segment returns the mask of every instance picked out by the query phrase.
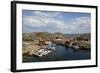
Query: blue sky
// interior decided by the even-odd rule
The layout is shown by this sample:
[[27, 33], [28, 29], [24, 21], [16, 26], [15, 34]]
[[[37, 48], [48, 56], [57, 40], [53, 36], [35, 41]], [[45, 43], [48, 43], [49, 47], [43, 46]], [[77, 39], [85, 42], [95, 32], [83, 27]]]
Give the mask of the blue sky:
[[23, 28], [23, 32], [53, 32], [51, 33], [58, 32], [71, 34], [82, 33], [89, 33], [91, 28], [91, 21], [90, 17], [91, 19], [91, 15], [90, 13], [86, 13], [72, 12], [64, 12], [48, 11], [43, 11], [27, 10], [23, 10], [22, 17]]

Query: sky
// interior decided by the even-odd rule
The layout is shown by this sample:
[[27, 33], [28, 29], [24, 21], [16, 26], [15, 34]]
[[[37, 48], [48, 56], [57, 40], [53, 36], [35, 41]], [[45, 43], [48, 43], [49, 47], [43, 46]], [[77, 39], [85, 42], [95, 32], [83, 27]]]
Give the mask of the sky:
[[89, 33], [91, 28], [91, 15], [90, 13], [70, 12], [65, 12], [49, 11], [44, 11], [28, 10], [23, 10], [22, 13], [22, 28], [23, 32], [49, 32], [53, 33], [55, 32], [66, 33], [70, 34], [85, 33]]

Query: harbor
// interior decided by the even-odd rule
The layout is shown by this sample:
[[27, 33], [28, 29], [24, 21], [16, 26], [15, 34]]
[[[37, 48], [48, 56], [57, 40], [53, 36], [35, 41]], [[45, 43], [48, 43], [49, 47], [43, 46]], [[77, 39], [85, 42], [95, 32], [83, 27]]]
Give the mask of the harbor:
[[55, 35], [54, 33], [54, 36], [47, 37], [43, 36], [46, 35], [42, 33], [42, 36], [39, 32], [38, 36], [39, 34], [39, 37], [36, 37], [32, 34], [32, 36], [30, 36], [35, 38], [29, 39], [29, 38], [27, 39], [23, 39], [23, 44], [22, 42], [23, 48], [22, 52], [23, 58], [23, 62], [30, 62], [28, 61], [36, 59], [36, 62], [38, 58], [39, 60], [40, 61], [42, 61], [42, 60], [40, 60], [41, 59], [43, 59], [43, 62], [44, 61], [63, 60], [75, 60], [90, 59], [91, 57], [91, 52], [90, 54], [91, 49], [90, 40], [87, 36], [85, 37], [81, 36], [83, 37], [79, 36], [69, 37], [62, 36], [61, 34], [59, 35]]

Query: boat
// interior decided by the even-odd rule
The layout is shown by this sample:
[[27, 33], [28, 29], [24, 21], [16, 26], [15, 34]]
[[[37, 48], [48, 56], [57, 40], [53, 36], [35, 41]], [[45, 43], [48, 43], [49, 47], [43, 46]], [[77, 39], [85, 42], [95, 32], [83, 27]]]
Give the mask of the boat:
[[74, 49], [77, 50], [80, 48], [78, 45], [73, 46]]
[[55, 44], [51, 43], [53, 44], [50, 43], [45, 46], [46, 47], [42, 46], [44, 47], [37, 51], [39, 52], [36, 53], [32, 53], [35, 55], [41, 57], [46, 55], [56, 50], [56, 48]]
[[39, 52], [35, 53], [32, 53], [35, 55], [41, 57], [46, 55], [54, 51], [50, 49], [45, 50], [43, 48], [42, 51], [40, 49]]

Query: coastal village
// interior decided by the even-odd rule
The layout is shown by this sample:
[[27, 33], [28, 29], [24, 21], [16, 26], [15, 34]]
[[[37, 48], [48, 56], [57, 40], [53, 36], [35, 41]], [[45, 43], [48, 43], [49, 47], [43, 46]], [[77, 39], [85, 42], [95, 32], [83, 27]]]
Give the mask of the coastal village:
[[71, 35], [59, 33], [54, 33], [40, 32], [33, 32], [31, 33], [23, 33], [23, 40], [22, 45], [23, 47], [22, 52], [23, 56], [30, 56], [34, 55], [39, 57], [47, 55], [52, 52], [55, 51], [56, 51], [57, 48], [56, 47], [57, 45], [61, 45], [66, 47], [67, 48], [73, 48], [75, 50], [79, 50], [81, 49], [86, 50], [90, 50], [91, 48], [90, 40], [91, 36], [90, 38], [90, 33], [79, 34], [75, 35]]

